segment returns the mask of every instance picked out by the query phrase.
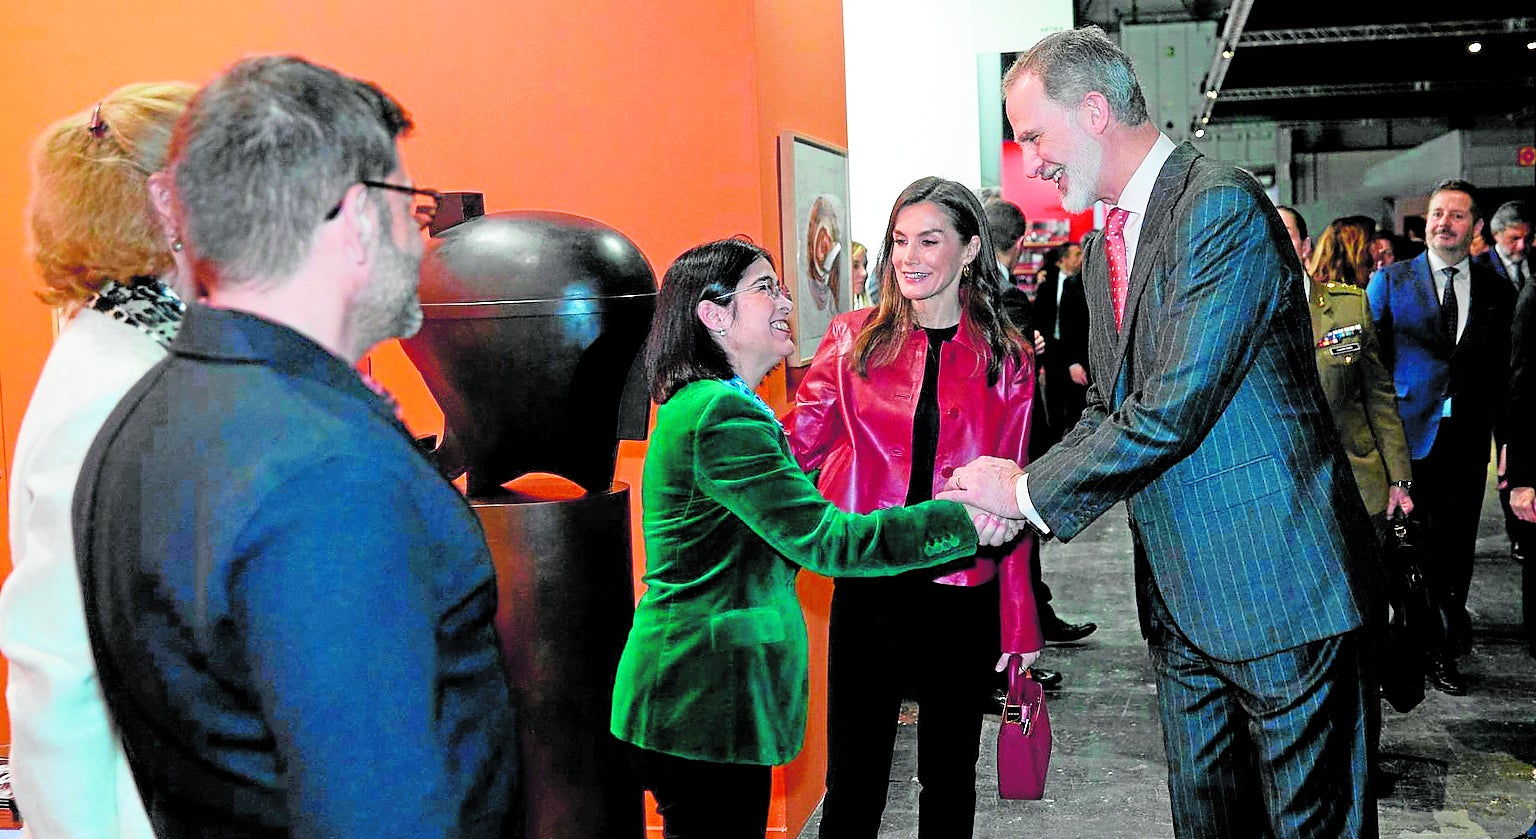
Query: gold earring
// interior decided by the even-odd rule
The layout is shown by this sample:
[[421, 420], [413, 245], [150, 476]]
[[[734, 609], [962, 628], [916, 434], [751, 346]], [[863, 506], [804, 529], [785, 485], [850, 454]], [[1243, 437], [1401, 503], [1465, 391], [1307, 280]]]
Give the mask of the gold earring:
[[962, 275], [968, 278], [971, 274], [971, 266], [968, 262], [963, 268]]

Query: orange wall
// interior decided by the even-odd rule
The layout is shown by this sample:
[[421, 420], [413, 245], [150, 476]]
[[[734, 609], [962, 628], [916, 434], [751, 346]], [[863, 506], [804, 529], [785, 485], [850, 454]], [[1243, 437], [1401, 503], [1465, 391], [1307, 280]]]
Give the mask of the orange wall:
[[[777, 134], [790, 129], [847, 149], [846, 101], [841, 0], [761, 0], [756, 5], [756, 39], [759, 68], [758, 100], [760, 180], [763, 241], [781, 257], [777, 166]], [[798, 758], [778, 773], [784, 792], [787, 837], [796, 837], [824, 791], [826, 759], [826, 650], [831, 584], [826, 578], [802, 572], [798, 584], [811, 643], [810, 704], [805, 747]], [[776, 373], [764, 389], [766, 398], [774, 405], [784, 394], [784, 376]]]
[[[0, 99], [9, 106], [0, 126], [0, 416], [7, 473], [21, 417], [51, 341], [48, 312], [30, 296], [36, 277], [23, 249], [31, 142], [47, 124], [126, 82], [166, 79], [200, 82], [250, 52], [294, 52], [377, 82], [404, 102], [419, 126], [404, 146], [407, 166], [418, 183], [438, 188], [483, 190], [489, 211], [519, 208], [555, 209], [598, 218], [632, 237], [660, 275], [678, 253], [699, 241], [744, 233], [778, 251], [776, 137], [790, 128], [846, 146], [841, 0], [759, 0], [755, 3], [526, 0], [440, 4], [384, 0], [267, 0], [217, 7], [188, 0], [154, 0], [147, 4], [78, 0], [70, 3], [8, 3], [0, 59]], [[440, 429], [441, 415], [397, 347], [388, 345], [372, 355], [373, 371], [402, 398], [412, 428], [427, 434]], [[802, 821], [820, 793], [820, 747], [810, 748], [817, 762], [808, 772], [806, 759], [785, 773], [791, 821]], [[619, 476], [637, 489], [644, 444], [622, 447]], [[807, 582], [814, 634], [824, 638], [825, 598], [818, 581]], [[776, 372], [763, 390], [771, 403], [784, 408], [783, 375]], [[0, 572], [10, 568], [6, 546]]]

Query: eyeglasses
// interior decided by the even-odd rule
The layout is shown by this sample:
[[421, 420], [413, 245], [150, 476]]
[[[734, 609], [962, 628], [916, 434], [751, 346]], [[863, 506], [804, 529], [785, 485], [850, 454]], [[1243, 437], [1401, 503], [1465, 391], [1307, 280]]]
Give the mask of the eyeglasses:
[[[441, 193], [436, 190], [418, 188], [370, 180], [362, 180], [358, 182], [366, 187], [393, 191], [413, 196], [412, 214], [419, 227], [426, 228], [431, 224], [441, 204]], [[337, 217], [342, 207], [341, 201], [324, 216], [324, 221], [330, 221]]]
[[788, 287], [781, 282], [769, 277], [764, 277], [751, 285], [718, 295], [722, 300], [745, 292], [757, 292], [772, 298], [792, 299]]

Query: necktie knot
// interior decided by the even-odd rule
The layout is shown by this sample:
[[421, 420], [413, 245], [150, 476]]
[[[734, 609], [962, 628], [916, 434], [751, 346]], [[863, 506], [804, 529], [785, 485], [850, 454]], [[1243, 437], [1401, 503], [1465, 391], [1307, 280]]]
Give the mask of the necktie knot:
[[1109, 210], [1107, 218], [1106, 231], [1109, 235], [1118, 237], [1123, 236], [1123, 232], [1130, 213], [1121, 207], [1113, 207]]

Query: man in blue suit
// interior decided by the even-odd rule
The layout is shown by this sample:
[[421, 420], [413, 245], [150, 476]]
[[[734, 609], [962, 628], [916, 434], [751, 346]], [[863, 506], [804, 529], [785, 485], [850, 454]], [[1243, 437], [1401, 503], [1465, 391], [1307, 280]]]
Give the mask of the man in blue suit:
[[1381, 344], [1383, 361], [1392, 371], [1415, 478], [1416, 513], [1425, 522], [1437, 561], [1427, 570], [1450, 610], [1450, 641], [1431, 663], [1430, 682], [1443, 691], [1458, 696], [1466, 690], [1453, 660], [1471, 648], [1471, 627], [1466, 605], [1493, 435], [1500, 431], [1508, 380], [1511, 322], [1515, 301], [1514, 286], [1468, 255], [1471, 241], [1482, 227], [1472, 184], [1459, 180], [1445, 180], [1430, 195], [1426, 218], [1427, 252], [1387, 267], [1374, 274], [1366, 290]]
[[1100, 199], [1112, 205], [1105, 233], [1086, 238], [1083, 276], [1089, 311], [1089, 393], [1084, 416], [1064, 440], [1026, 468], [987, 458], [957, 470], [944, 497], [965, 497], [1067, 541], [1117, 502], [1126, 501], [1133, 540], [1140, 612], [1157, 677], [1175, 832], [1178, 837], [1286, 836], [1335, 837], [1376, 836], [1378, 820], [1367, 783], [1370, 708], [1378, 703], [1365, 664], [1364, 624], [1377, 608], [1380, 584], [1373, 533], [1330, 419], [1316, 371], [1301, 267], [1275, 208], [1252, 177], [1172, 142], [1150, 122], [1131, 61], [1098, 28], [1091, 28], [1048, 34], [1005, 76], [1006, 108], [1028, 175], [1055, 181], [1068, 212], [1081, 212]]

